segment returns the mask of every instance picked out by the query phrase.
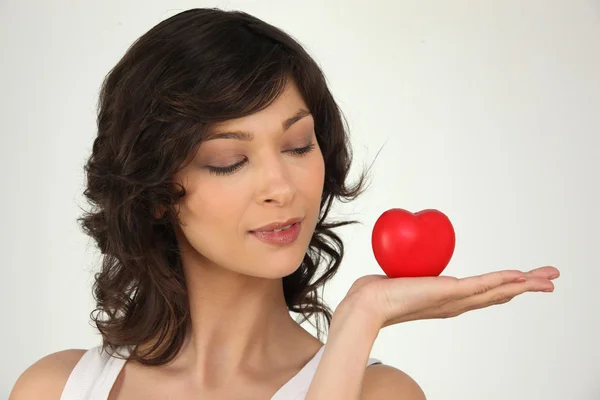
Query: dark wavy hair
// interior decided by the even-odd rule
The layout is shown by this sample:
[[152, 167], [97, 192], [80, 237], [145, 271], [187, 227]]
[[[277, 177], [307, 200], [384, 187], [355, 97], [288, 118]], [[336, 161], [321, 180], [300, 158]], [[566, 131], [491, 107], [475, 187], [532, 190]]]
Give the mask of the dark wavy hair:
[[[93, 289], [96, 307], [90, 316], [103, 338], [103, 346], [119, 355], [118, 347], [125, 346], [132, 350], [128, 357], [148, 365], [159, 365], [171, 361], [181, 347], [190, 321], [187, 292], [174, 227], [178, 222], [176, 203], [186, 194], [184, 187], [173, 180], [174, 173], [192, 159], [211, 124], [252, 114], [267, 107], [279, 96], [290, 78], [296, 83], [314, 118], [317, 139], [325, 161], [325, 177], [319, 220], [302, 263], [294, 273], [283, 278], [285, 300], [289, 311], [301, 314], [305, 322], [314, 316], [319, 337], [323, 333], [318, 319], [324, 319], [328, 329], [333, 313], [320, 297], [317, 290], [336, 274], [344, 253], [343, 242], [332, 229], [358, 221], [326, 221], [334, 199], [345, 202], [355, 198], [364, 190], [364, 172], [353, 186], [346, 181], [352, 160], [346, 125], [320, 68], [298, 42], [278, 28], [244, 12], [213, 9], [193, 9], [182, 12], [159, 23], [132, 44], [122, 58], [104, 79], [99, 95], [97, 125], [98, 131], [91, 154], [84, 167], [87, 184], [84, 195], [91, 208], [78, 219], [85, 233], [94, 239], [102, 255], [101, 269], [96, 275]], [[150, 344], [145, 350], [140, 349], [139, 344]]]

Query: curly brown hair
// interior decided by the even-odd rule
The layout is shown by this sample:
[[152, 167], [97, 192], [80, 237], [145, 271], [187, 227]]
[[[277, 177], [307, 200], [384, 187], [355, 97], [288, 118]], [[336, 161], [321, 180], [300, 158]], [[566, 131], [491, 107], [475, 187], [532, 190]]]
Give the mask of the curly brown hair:
[[[159, 365], [171, 361], [181, 347], [190, 321], [187, 292], [174, 227], [179, 223], [176, 204], [186, 194], [185, 188], [173, 180], [174, 174], [192, 159], [211, 124], [252, 114], [270, 105], [281, 93], [289, 79], [293, 79], [314, 117], [316, 134], [325, 162], [325, 177], [319, 219], [301, 266], [292, 274], [283, 278], [285, 300], [289, 311], [301, 314], [306, 321], [314, 317], [319, 338], [323, 332], [318, 319], [324, 319], [328, 328], [333, 314], [317, 292], [337, 271], [344, 253], [343, 242], [332, 229], [358, 221], [326, 221], [334, 199], [345, 202], [357, 197], [364, 189], [364, 172], [353, 186], [346, 181], [352, 160], [346, 125], [320, 68], [298, 42], [278, 28], [244, 12], [213, 9], [193, 9], [182, 12], [159, 23], [135, 41], [104, 79], [99, 95], [97, 126], [98, 130], [90, 157], [84, 168], [87, 184], [84, 194], [92, 208], [78, 219], [85, 233], [94, 239], [102, 254], [101, 270], [95, 275], [94, 292], [96, 307], [90, 316], [103, 337], [103, 346], [118, 354], [121, 346], [130, 347], [129, 358], [148, 365]], [[136, 345], [152, 343], [144, 352]]]

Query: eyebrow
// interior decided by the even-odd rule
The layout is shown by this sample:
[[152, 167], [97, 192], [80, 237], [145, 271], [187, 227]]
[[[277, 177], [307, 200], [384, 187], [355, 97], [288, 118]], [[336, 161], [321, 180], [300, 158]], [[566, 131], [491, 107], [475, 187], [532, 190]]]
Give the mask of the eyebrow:
[[[203, 140], [206, 141], [218, 139], [233, 139], [245, 141], [252, 141], [254, 137], [253, 132], [243, 131], [232, 131], [228, 132], [218, 132], [210, 135]], [[289, 118], [282, 122], [282, 127], [284, 131], [288, 130], [293, 124], [307, 116], [312, 114], [307, 109], [300, 109], [295, 115]]]

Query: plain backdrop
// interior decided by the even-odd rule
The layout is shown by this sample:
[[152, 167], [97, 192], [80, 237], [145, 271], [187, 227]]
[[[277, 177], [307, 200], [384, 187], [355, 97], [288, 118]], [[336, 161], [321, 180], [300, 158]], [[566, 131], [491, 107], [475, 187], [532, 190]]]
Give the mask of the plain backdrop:
[[83, 166], [95, 135], [95, 109], [100, 81], [136, 38], [160, 21], [186, 9], [203, 6], [245, 10], [287, 31], [302, 43], [321, 66], [349, 124], [356, 162], [351, 176], [372, 163], [379, 148], [384, 147], [372, 167], [370, 188], [357, 202], [335, 208], [336, 215], [359, 219], [363, 224], [341, 229], [348, 253], [337, 277], [325, 289], [325, 299], [335, 308], [355, 279], [366, 274], [381, 273], [370, 248], [370, 233], [375, 220], [385, 209], [399, 207], [414, 211], [434, 207], [449, 215], [457, 234], [456, 252], [444, 274], [462, 277], [502, 269], [526, 269], [555, 264], [562, 272], [554, 293], [528, 293], [507, 304], [444, 320], [412, 322], [382, 329], [371, 355], [410, 374], [423, 388], [429, 399], [494, 400], [506, 399], [600, 400], [600, 267], [597, 262], [600, 254], [600, 2], [596, 0], [507, 0], [435, 1], [409, 0], [145, 1], [2, 0], [0, 8], [0, 188], [1, 320], [0, 339], [0, 396], [5, 399], [21, 371], [46, 354], [68, 348], [87, 348], [100, 343], [90, 324], [92, 274], [98, 266], [98, 252], [76, 224], [83, 202]]

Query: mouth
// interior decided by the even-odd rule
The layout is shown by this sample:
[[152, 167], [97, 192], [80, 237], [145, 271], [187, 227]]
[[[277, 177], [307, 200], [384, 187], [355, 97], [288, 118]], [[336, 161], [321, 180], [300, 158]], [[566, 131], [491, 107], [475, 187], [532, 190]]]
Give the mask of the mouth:
[[295, 219], [296, 222], [288, 223], [290, 222], [271, 224], [259, 229], [259, 230], [250, 231], [250, 234], [261, 241], [270, 245], [282, 246], [291, 245], [297, 240], [300, 235], [301, 229], [301, 223], [302, 219]]
[[276, 232], [274, 233], [280, 232], [291, 229], [295, 225], [300, 223], [303, 218], [292, 218], [285, 221], [271, 223], [259, 228], [250, 231], [250, 233], [259, 233], [263, 232], [270, 233]]
[[277, 229], [266, 231], [262, 231], [265, 232], [275, 232], [275, 233], [284, 231], [285, 230], [289, 229], [295, 224], [291, 224], [279, 229]]

